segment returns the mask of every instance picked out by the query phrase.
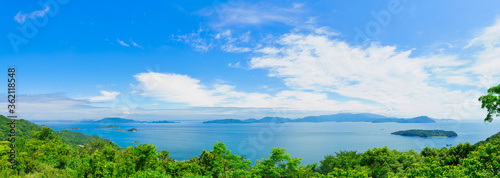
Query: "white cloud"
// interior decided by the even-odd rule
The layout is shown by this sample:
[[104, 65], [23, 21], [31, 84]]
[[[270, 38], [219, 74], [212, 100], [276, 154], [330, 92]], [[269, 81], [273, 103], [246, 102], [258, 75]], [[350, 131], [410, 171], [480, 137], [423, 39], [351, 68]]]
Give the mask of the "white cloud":
[[449, 76], [446, 78], [446, 82], [451, 84], [466, 85], [472, 85], [472, 82], [469, 77], [461, 76]]
[[121, 92], [111, 91], [103, 91], [105, 90], [100, 91], [101, 95], [100, 96], [96, 96], [88, 98], [89, 101], [94, 102], [113, 101], [111, 100], [114, 100], [120, 93]]
[[247, 52], [251, 51], [251, 48], [247, 47], [241, 47], [236, 45], [243, 45], [249, 42], [250, 40], [250, 31], [244, 33], [239, 36], [233, 37], [231, 30], [226, 30], [226, 31], [219, 33], [215, 35], [215, 39], [221, 40], [224, 44], [220, 47], [222, 51], [227, 52], [233, 52], [238, 53]]
[[293, 4], [293, 8], [301, 8], [306, 4], [304, 3], [293, 3], [292, 6]]
[[349, 110], [349, 106], [364, 106], [363, 108], [357, 111], [373, 111], [380, 110], [380, 107], [369, 106], [355, 101], [347, 102], [339, 102], [329, 99], [327, 93], [301, 91], [285, 90], [281, 91], [274, 95], [263, 93], [252, 93], [236, 91], [234, 86], [223, 84], [217, 84], [210, 86], [202, 85], [199, 80], [190, 77], [185, 75], [148, 72], [135, 75], [136, 80], [139, 82], [139, 87], [142, 95], [156, 98], [167, 102], [176, 103], [184, 103], [191, 107], [218, 107], [241, 108], [256, 108], [267, 109], [272, 108], [282, 110], [320, 111], [330, 111]]
[[199, 80], [190, 77], [185, 75], [173, 74], [166, 74], [150, 72], [148, 73], [141, 73], [134, 76], [139, 83], [139, 87], [143, 90], [143, 95], [152, 97], [156, 97], [164, 101], [178, 103], [186, 103], [193, 106], [213, 106], [217, 103], [221, 101], [222, 97], [214, 96], [214, 91], [210, 90], [203, 85], [201, 85]]
[[131, 40], [130, 39], [131, 44], [135, 47], [141, 48], [143, 47], [139, 45], [135, 42]]
[[130, 45], [126, 43], [125, 42], [118, 39], [117, 38], [117, 42], [121, 45], [127, 47], [131, 46]]
[[278, 7], [272, 4], [268, 3], [263, 3], [229, 2], [216, 5], [214, 8], [204, 9], [199, 13], [204, 16], [208, 16], [213, 18], [213, 27], [221, 27], [235, 25], [259, 25], [273, 23], [278, 23], [291, 24], [295, 23], [295, 20], [302, 11], [301, 9], [304, 4], [295, 3], [290, 5], [289, 7]]
[[[348, 45], [347, 43], [329, 38], [328, 35], [310, 34], [296, 34], [292, 33], [284, 35], [273, 45], [266, 46], [255, 52], [259, 54], [250, 61], [250, 68], [256, 69], [261, 68], [269, 70], [269, 76], [282, 78], [286, 86], [294, 90], [310, 90], [318, 92], [334, 92], [346, 97], [359, 98], [382, 104], [391, 114], [397, 114], [405, 116], [411, 116], [425, 114], [436, 117], [441, 117], [443, 110], [447, 109], [446, 104], [455, 104], [455, 98], [463, 98], [471, 93], [449, 89], [442, 85], [431, 84], [436, 74], [464, 64], [455, 57], [439, 55], [428, 57], [410, 57], [411, 51], [398, 51], [396, 47], [373, 44], [365, 48]], [[447, 81], [454, 83], [459, 79], [464, 80], [464, 78], [456, 76]]]
[[231, 63], [228, 64], [229, 67], [240, 68], [242, 68], [241, 64], [239, 63], [241, 62], [237, 62], [233, 64]]
[[226, 52], [236, 52], [240, 53], [243, 52], [247, 52], [251, 51], [251, 49], [247, 47], [239, 47], [229, 44], [230, 45], [225, 45], [221, 46], [221, 49]]
[[183, 35], [175, 36], [176, 39], [175, 40], [184, 42], [185, 43], [190, 45], [196, 49], [194, 50], [205, 52], [212, 48], [213, 42], [213, 41], [207, 39], [201, 36], [202, 32], [205, 32], [201, 29], [199, 29], [195, 34], [195, 32], [188, 34]]
[[48, 7], [47, 5], [45, 9], [31, 12], [32, 13], [25, 14], [20, 11], [17, 14], [14, 18], [14, 20], [18, 22], [19, 24], [23, 24], [24, 23], [26, 19], [34, 19], [36, 17], [41, 17], [45, 16], [50, 9], [49, 5]]
[[485, 28], [473, 39], [469, 42], [469, 44], [464, 48], [470, 48], [468, 47], [479, 45], [479, 46], [490, 47], [490, 48], [500, 44], [500, 19], [498, 19], [495, 24], [495, 25]]
[[469, 43], [466, 47], [467, 48], [474, 46], [479, 47], [479, 50], [475, 51], [472, 56], [475, 60], [468, 68], [464, 69], [464, 72], [471, 72], [480, 76], [496, 76], [500, 75], [500, 69], [499, 71], [500, 61], [500, 19], [495, 22], [493, 26], [487, 27], [473, 39]]

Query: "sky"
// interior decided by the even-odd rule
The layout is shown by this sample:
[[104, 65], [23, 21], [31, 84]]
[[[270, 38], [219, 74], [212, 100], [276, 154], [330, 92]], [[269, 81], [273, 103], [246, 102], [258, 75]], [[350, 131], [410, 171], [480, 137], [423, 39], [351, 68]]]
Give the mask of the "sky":
[[[316, 0], [306, 1], [221, 1], [132, 1], [10, 0], [0, 2], [0, 62], [6, 74], [9, 67], [16, 67], [16, 110], [19, 117], [31, 120], [73, 120], [118, 117], [141, 120], [206, 120], [231, 118], [242, 119], [272, 116], [292, 118], [348, 112], [353, 113], [372, 113], [395, 117], [409, 118], [424, 115], [438, 119], [481, 120], [487, 115], [477, 100], [489, 87], [500, 84], [500, 1], [421, 1], [405, 0], [365, 1]], [[0, 96], [6, 101], [7, 85]]]

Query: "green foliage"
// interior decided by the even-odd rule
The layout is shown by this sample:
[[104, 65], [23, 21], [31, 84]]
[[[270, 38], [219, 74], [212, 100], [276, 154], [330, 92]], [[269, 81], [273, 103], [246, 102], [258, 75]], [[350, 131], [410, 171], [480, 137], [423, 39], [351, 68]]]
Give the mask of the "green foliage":
[[493, 115], [498, 116], [500, 116], [500, 84], [497, 86], [491, 87], [487, 90], [488, 94], [486, 95], [481, 96], [478, 100], [482, 103], [481, 108], [486, 108], [488, 112], [487, 117], [483, 120], [486, 122], [492, 122], [493, 120]]
[[500, 132], [497, 133], [489, 137], [485, 140], [480, 141], [475, 144], [473, 145], [475, 146], [479, 146], [487, 144], [485, 143], [491, 142], [495, 140], [500, 139]]
[[96, 135], [86, 135], [82, 133], [69, 131], [67, 130], [63, 130], [61, 131], [57, 131], [53, 132], [58, 136], [61, 137], [63, 143], [65, 143], [73, 147], [80, 145], [84, 145], [88, 140], [102, 140], [102, 142], [106, 142], [110, 144], [115, 147], [119, 147], [118, 146], [108, 139], [103, 139]]
[[464, 158], [467, 157], [468, 154], [476, 149], [474, 146], [467, 142], [463, 144], [461, 143], [455, 146], [450, 147], [447, 151], [446, 157], [444, 159], [445, 162], [444, 163], [448, 165], [455, 165], [459, 164], [459, 161]]
[[328, 155], [324, 157], [324, 160], [320, 161], [321, 165], [319, 168], [322, 173], [325, 173], [330, 172], [334, 170], [334, 168], [347, 169], [353, 169], [357, 167], [359, 167], [361, 160], [361, 154], [359, 154], [355, 151], [339, 151], [341, 152], [336, 152], [336, 155]]
[[499, 139], [479, 147], [477, 150], [469, 154], [467, 158], [459, 160], [463, 166], [465, 173], [474, 177], [492, 177], [499, 176], [500, 168], [500, 143]]
[[263, 159], [261, 163], [256, 163], [254, 173], [261, 176], [265, 175], [267, 177], [299, 177], [300, 171], [299, 165], [301, 164], [301, 158], [292, 158], [287, 154], [285, 153], [286, 149], [282, 148], [273, 148], [271, 153], [267, 159]]
[[422, 157], [432, 157], [440, 159], [444, 159], [447, 156], [448, 152], [448, 148], [444, 147], [440, 148], [442, 149], [434, 148], [425, 147], [420, 153]]

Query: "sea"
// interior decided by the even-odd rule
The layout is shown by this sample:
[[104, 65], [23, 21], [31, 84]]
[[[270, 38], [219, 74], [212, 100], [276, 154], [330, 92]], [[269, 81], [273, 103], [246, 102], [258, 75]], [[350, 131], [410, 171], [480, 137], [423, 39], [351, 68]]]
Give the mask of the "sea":
[[[277, 147], [286, 148], [286, 153], [293, 158], [302, 158], [302, 165], [317, 163], [327, 155], [346, 150], [361, 152], [378, 147], [386, 147], [401, 151], [414, 150], [419, 152], [426, 147], [434, 147], [439, 148], [466, 142], [473, 144], [486, 138], [500, 131], [500, 124], [496, 122], [488, 123], [455, 121], [432, 123], [379, 123], [357, 122], [332, 122], [310, 123], [264, 123], [242, 124], [204, 124], [200, 122], [162, 123], [136, 123], [112, 124], [121, 127], [116, 129], [98, 129], [94, 127], [109, 125], [105, 124], [71, 122], [33, 121], [39, 125], [46, 125], [58, 131], [73, 127], [79, 127], [79, 130], [69, 130], [90, 135], [97, 135], [111, 140], [120, 146], [125, 147], [138, 145], [133, 141], [137, 141], [141, 144], [152, 144], [156, 146], [158, 151], [166, 150], [170, 152], [170, 156], [177, 160], [185, 160], [200, 155], [203, 150], [211, 151], [217, 142], [223, 142], [233, 154], [243, 155], [254, 162], [263, 158], [268, 158], [272, 148]], [[426, 138], [391, 135], [392, 132], [408, 129], [422, 129], [455, 131], [459, 137], [445, 138]], [[115, 130], [124, 130], [136, 127], [137, 132], [118, 132]]]

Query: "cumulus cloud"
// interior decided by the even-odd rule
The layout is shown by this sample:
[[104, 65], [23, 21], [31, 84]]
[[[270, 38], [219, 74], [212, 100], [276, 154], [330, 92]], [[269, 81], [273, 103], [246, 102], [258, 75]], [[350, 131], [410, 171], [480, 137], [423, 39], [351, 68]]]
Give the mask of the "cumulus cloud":
[[337, 111], [341, 109], [347, 110], [351, 106], [365, 106], [361, 110], [366, 111], [368, 110], [373, 111], [381, 108], [366, 105], [358, 102], [339, 102], [329, 99], [327, 93], [288, 90], [284, 90], [272, 95], [266, 93], [250, 92], [243, 92], [235, 90], [235, 86], [223, 84], [216, 84], [212, 86], [203, 85], [199, 80], [186, 75], [157, 73], [153, 72], [135, 74], [136, 79], [139, 83], [138, 87], [141, 91], [141, 95], [153, 97], [163, 101], [175, 103], [184, 103], [191, 107], [219, 107], [242, 108], [271, 108], [283, 110], [303, 110], [316, 111], [320, 110], [327, 111]]
[[142, 94], [146, 96], [157, 97], [162, 100], [169, 102], [182, 103], [186, 103], [193, 106], [213, 106], [217, 103], [220, 102], [221, 98], [213, 95], [214, 91], [208, 89], [208, 88], [201, 84], [199, 80], [190, 77], [186, 75], [172, 74], [166, 74], [151, 72], [147, 73], [141, 73], [134, 76], [139, 83], [139, 87], [143, 90]]
[[[284, 35], [273, 45], [266, 46], [257, 51], [258, 55], [250, 60], [250, 69], [265, 69], [269, 70], [269, 76], [281, 78], [289, 88], [300, 91], [309, 90], [320, 92], [333, 92], [347, 97], [364, 99], [381, 104], [391, 113], [410, 116], [420, 114], [424, 111], [433, 117], [439, 117], [448, 104], [456, 103], [456, 98], [463, 98], [470, 95], [472, 91], [464, 91], [449, 89], [442, 85], [431, 83], [438, 74], [444, 70], [465, 64], [455, 57], [438, 55], [427, 57], [410, 57], [411, 50], [402, 51], [393, 46], [382, 46], [374, 43], [367, 47], [352, 46], [344, 42], [329, 38], [328, 35], [312, 34], [300, 34], [292, 33]], [[455, 83], [465, 78], [456, 76], [448, 79], [449, 83]]]
[[100, 91], [101, 95], [100, 96], [96, 96], [88, 98], [89, 101], [94, 102], [113, 101], [111, 100], [114, 100], [120, 93], [121, 92], [111, 91], [103, 91], [105, 90]]
[[50, 9], [49, 5], [48, 7], [47, 5], [46, 8], [42, 10], [34, 11], [30, 13], [24, 14], [26, 13], [22, 13], [22, 11], [19, 11], [14, 18], [14, 20], [18, 22], [19, 24], [23, 24], [26, 20], [27, 19], [34, 19], [36, 17], [41, 17], [45, 16]]

